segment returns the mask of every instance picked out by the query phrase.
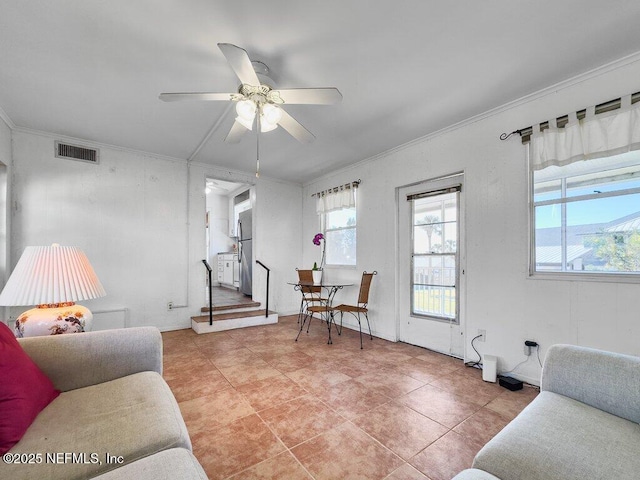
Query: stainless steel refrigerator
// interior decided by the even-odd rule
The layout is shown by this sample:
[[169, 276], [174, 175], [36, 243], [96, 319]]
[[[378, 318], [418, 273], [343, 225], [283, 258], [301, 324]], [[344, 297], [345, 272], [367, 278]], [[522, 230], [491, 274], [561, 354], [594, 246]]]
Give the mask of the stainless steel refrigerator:
[[252, 296], [252, 209], [239, 213], [238, 227], [237, 231], [239, 247], [239, 251], [238, 260], [240, 264], [240, 291], [247, 296]]

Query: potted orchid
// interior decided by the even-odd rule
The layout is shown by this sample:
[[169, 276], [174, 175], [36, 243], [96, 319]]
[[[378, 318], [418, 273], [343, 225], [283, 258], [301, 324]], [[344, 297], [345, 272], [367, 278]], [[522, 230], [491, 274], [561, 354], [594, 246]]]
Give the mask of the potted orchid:
[[312, 270], [313, 279], [315, 284], [320, 284], [322, 277], [322, 273], [325, 260], [325, 247], [326, 247], [324, 234], [318, 233], [314, 236], [313, 241], [314, 245], [318, 246], [322, 245], [322, 255], [320, 264], [319, 268], [315, 261]]

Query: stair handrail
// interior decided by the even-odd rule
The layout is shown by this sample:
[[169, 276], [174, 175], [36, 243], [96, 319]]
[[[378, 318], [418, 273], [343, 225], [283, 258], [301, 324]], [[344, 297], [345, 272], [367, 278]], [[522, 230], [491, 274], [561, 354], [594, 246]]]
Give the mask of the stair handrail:
[[258, 260], [256, 260], [256, 263], [263, 267], [266, 271], [267, 272], [266, 291], [265, 313], [265, 317], [269, 317], [269, 289], [270, 277], [269, 279], [271, 269], [266, 266], [265, 264]]
[[209, 298], [209, 323], [211, 327], [213, 323], [213, 313], [212, 290], [213, 286], [212, 283], [212, 269], [206, 259], [203, 259], [202, 261], [208, 272], [208, 276]]

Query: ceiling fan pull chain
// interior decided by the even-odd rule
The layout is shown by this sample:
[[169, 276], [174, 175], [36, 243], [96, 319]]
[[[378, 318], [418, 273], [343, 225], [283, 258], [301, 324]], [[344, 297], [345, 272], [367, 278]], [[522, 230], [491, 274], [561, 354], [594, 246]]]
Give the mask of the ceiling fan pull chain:
[[256, 157], [257, 157], [256, 164], [256, 178], [259, 178], [260, 174], [259, 175], [260, 164], [259, 155], [260, 137], [260, 133], [261, 123], [260, 119], [261, 113], [261, 108], [260, 106], [257, 110], [256, 121], [257, 144], [257, 148]]

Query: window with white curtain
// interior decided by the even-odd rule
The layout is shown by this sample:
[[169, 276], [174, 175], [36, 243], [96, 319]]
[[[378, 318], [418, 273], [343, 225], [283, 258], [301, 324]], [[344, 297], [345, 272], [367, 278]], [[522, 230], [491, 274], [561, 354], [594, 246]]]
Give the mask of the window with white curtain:
[[327, 191], [317, 197], [317, 212], [320, 216], [321, 226], [325, 237], [326, 259], [325, 265], [338, 266], [355, 266], [356, 262], [357, 228], [356, 195], [357, 189], [353, 187], [349, 188], [340, 187], [337, 191]]
[[629, 96], [621, 99], [621, 108], [612, 112], [595, 115], [593, 107], [587, 110], [585, 119], [578, 121], [575, 114], [569, 115], [569, 121], [564, 128], [556, 128], [555, 120], [549, 121], [550, 129], [539, 132], [539, 126], [534, 127], [530, 145], [532, 248], [530, 253], [532, 274], [553, 275], [557, 273], [583, 276], [640, 278], [640, 102], [632, 105]]

